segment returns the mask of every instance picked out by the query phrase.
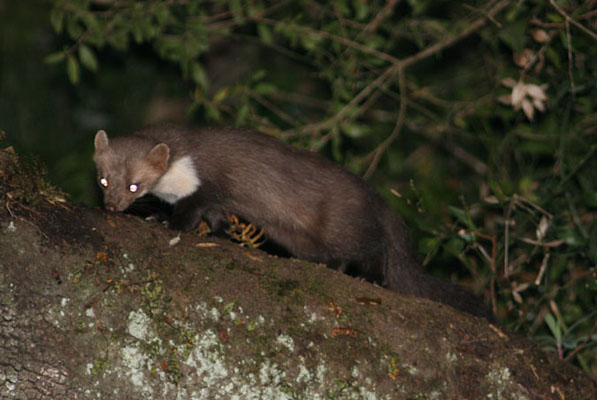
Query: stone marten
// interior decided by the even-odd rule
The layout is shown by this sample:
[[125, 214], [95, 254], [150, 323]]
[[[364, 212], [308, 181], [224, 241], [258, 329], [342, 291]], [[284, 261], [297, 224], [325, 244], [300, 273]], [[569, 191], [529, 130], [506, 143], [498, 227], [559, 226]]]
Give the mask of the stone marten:
[[253, 131], [234, 128], [208, 128], [193, 130], [175, 126], [161, 126], [138, 131], [128, 136], [109, 138], [103, 129], [96, 133], [94, 160], [98, 173], [98, 182], [103, 191], [105, 207], [111, 211], [125, 211], [137, 198], [151, 193], [174, 207], [168, 221], [170, 228], [185, 231], [195, 228], [203, 217], [216, 230], [225, 219], [225, 213], [234, 214], [262, 228], [268, 238], [298, 258], [324, 263], [343, 271], [356, 268], [360, 276], [403, 294], [427, 298], [444, 303], [471, 314], [488, 316], [481, 300], [462, 287], [427, 275], [411, 250], [404, 221], [388, 207], [382, 197], [360, 178], [318, 154], [291, 146], [271, 137]]

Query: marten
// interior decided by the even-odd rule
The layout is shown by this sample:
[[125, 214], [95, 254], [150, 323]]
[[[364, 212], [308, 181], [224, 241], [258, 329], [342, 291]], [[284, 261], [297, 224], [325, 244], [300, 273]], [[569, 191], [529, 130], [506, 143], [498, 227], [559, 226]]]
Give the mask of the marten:
[[404, 221], [388, 207], [382, 197], [360, 178], [318, 154], [286, 144], [277, 139], [254, 131], [235, 128], [204, 128], [195, 130], [170, 125], [143, 129], [128, 136], [109, 138], [103, 129], [96, 133], [94, 160], [98, 174], [98, 182], [103, 192], [105, 208], [110, 211], [123, 212], [137, 199], [149, 193], [172, 205], [173, 209], [168, 221], [169, 228], [185, 231], [193, 229], [204, 219], [217, 231], [229, 212], [263, 229], [268, 238], [298, 258], [324, 263], [341, 271], [356, 268], [360, 276], [403, 294], [428, 298], [478, 316], [489, 316], [481, 300], [464, 288], [426, 274], [411, 250]]

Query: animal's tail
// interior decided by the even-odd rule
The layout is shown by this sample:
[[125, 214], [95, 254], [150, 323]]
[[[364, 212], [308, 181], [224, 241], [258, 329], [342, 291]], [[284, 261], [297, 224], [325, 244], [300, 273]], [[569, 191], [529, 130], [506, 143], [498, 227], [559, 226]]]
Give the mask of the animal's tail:
[[426, 298], [449, 305], [459, 310], [481, 317], [492, 318], [482, 299], [460, 285], [445, 281], [425, 273], [420, 263], [416, 258], [410, 248], [410, 244], [408, 240], [407, 229], [402, 219], [388, 209], [390, 215], [386, 216], [387, 237], [384, 270], [385, 282], [388, 288], [407, 295]]

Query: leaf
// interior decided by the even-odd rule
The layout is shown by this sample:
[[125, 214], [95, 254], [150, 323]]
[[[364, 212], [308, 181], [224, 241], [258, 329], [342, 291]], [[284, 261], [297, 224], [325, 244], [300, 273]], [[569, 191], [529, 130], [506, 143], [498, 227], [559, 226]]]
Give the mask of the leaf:
[[562, 62], [561, 55], [554, 47], [550, 46], [548, 46], [546, 52], [545, 51], [546, 57], [550, 61], [555, 65], [556, 69], [560, 70], [562, 67]]
[[258, 35], [262, 42], [268, 44], [272, 44], [273, 41], [271, 31], [269, 27], [267, 25], [263, 24], [258, 24], [257, 27], [257, 31]]
[[428, 0], [408, 0], [408, 3], [410, 7], [411, 7], [413, 11], [413, 15], [420, 15], [424, 13], [428, 10], [428, 8], [435, 6], [435, 2]]
[[144, 38], [144, 32], [143, 28], [142, 21], [134, 21], [130, 27], [133, 38], [137, 44], [142, 43]]
[[50, 54], [44, 58], [44, 63], [49, 64], [54, 64], [60, 62], [64, 60], [66, 56], [66, 54], [64, 51], [61, 51]]
[[154, 17], [157, 21], [159, 25], [164, 25], [168, 22], [172, 15], [170, 9], [167, 7], [159, 7], [154, 11], [153, 15]]
[[364, 20], [368, 17], [370, 13], [369, 4], [367, 1], [359, 0], [353, 0], [353, 6], [355, 10], [355, 18], [360, 21]]
[[65, 21], [65, 25], [66, 31], [71, 38], [77, 38], [81, 36], [84, 32], [84, 30], [83, 26], [79, 23], [79, 19], [75, 18], [70, 18]]
[[98, 70], [98, 63], [94, 53], [89, 47], [85, 45], [81, 45], [78, 50], [80, 62], [84, 66], [88, 69], [94, 72]]
[[592, 190], [594, 191], [587, 191], [583, 192], [583, 202], [588, 206], [593, 208], [597, 208], [597, 190]]
[[118, 50], [126, 50], [128, 46], [128, 30], [121, 28], [115, 28], [109, 35], [107, 39], [109, 44]]
[[512, 105], [517, 109], [519, 109], [526, 95], [526, 88], [525, 84], [521, 81], [520, 81], [513, 87], [512, 91], [511, 96]]
[[243, 24], [245, 19], [244, 15], [243, 14], [243, 8], [241, 2], [241, 0], [231, 0], [229, 4], [230, 4], [230, 10], [236, 23], [239, 24]]
[[535, 108], [536, 109], [542, 112], [546, 111], [545, 110], [545, 107], [543, 102], [541, 100], [534, 98], [533, 101], [533, 105]]
[[559, 14], [554, 12], [552, 13], [548, 13], [546, 14], [549, 21], [555, 23], [564, 23], [564, 18]]
[[263, 69], [260, 69], [253, 74], [250, 79], [254, 82], [259, 81], [263, 79], [267, 76], [267, 71]]
[[50, 21], [52, 25], [52, 26], [57, 33], [61, 33], [63, 29], [64, 25], [64, 13], [63, 9], [55, 8], [51, 11], [50, 16]]
[[544, 318], [545, 321], [553, 335], [557, 343], [561, 343], [562, 334], [561, 329], [559, 324], [552, 315], [551, 313], [547, 313]]
[[514, 88], [517, 83], [518, 82], [514, 79], [510, 77], [508, 77], [501, 80], [501, 84], [509, 88]]
[[548, 100], [546, 95], [543, 87], [533, 84], [527, 84], [526, 87], [527, 94], [534, 98], [538, 99], [539, 100], [544, 101]]
[[523, 50], [525, 46], [527, 39], [525, 33], [527, 29], [527, 21], [519, 21], [514, 23], [499, 31], [498, 36], [501, 40], [515, 52], [519, 52]]
[[349, 15], [350, 11], [349, 7], [346, 0], [336, 0], [334, 6], [334, 10], [340, 15], [344, 17], [346, 17]]
[[426, 254], [430, 253], [435, 252], [439, 244], [439, 240], [435, 237], [427, 237], [429, 238], [424, 238], [418, 241], [418, 248], [419, 252]]
[[544, 155], [553, 154], [553, 148], [552, 144], [544, 142], [539, 142], [535, 140], [525, 140], [518, 145], [518, 149], [521, 153], [525, 153], [532, 154], [536, 156], [542, 154]]
[[339, 163], [341, 163], [341, 162], [343, 158], [343, 145], [342, 147], [343, 141], [341, 135], [334, 134], [331, 141], [332, 155], [333, 160]]
[[272, 93], [275, 93], [277, 90], [276, 86], [270, 83], [260, 82], [253, 88], [254, 92], [260, 95], [268, 95]]
[[223, 309], [222, 312], [222, 313], [227, 314], [233, 311], [235, 305], [235, 301], [233, 301], [231, 302], [226, 304]]
[[498, 97], [497, 96], [497, 101], [505, 105], [512, 105], [512, 99], [511, 95], [503, 95]]
[[550, 35], [543, 29], [533, 29], [528, 33], [530, 33], [534, 40], [539, 43], [546, 43], [550, 41], [551, 39]]
[[460, 221], [467, 225], [468, 225], [469, 221], [469, 219], [467, 215], [464, 210], [461, 209], [453, 206], [449, 206], [449, 209], [452, 215], [454, 216]]
[[204, 105], [207, 117], [212, 120], [216, 121], [220, 121], [221, 119], [221, 114], [219, 110], [211, 104], [209, 103], [205, 103]]
[[226, 99], [228, 97], [229, 93], [229, 87], [223, 87], [214, 95], [213, 100], [214, 103], [219, 103]]
[[363, 136], [366, 132], [366, 130], [365, 126], [352, 122], [345, 122], [340, 125], [342, 132], [343, 132], [348, 136], [352, 138], [359, 138]]
[[241, 126], [245, 125], [245, 122], [249, 114], [250, 110], [249, 106], [245, 103], [239, 109], [237, 113], [237, 117], [235, 122], [237, 126]]
[[304, 34], [300, 37], [302, 45], [303, 45], [305, 49], [312, 51], [316, 49], [319, 42], [320, 43], [322, 39], [322, 38], [320, 34], [313, 32], [309, 32], [305, 34]]
[[524, 67], [532, 60], [535, 55], [535, 53], [530, 49], [526, 48], [518, 52], [513, 55], [514, 61], [515, 64], [520, 67]]
[[523, 110], [528, 119], [532, 121], [534, 118], [534, 108], [531, 102], [527, 98], [523, 98], [521, 105]]
[[75, 85], [78, 84], [80, 77], [80, 71], [79, 64], [77, 60], [73, 55], [69, 55], [67, 59], [67, 65], [66, 63], [67, 73], [68, 77], [71, 83]]
[[518, 292], [514, 291], [513, 290], [512, 295], [514, 299], [518, 304], [522, 304], [522, 298]]
[[191, 66], [191, 77], [193, 81], [197, 85], [204, 90], [208, 88], [208, 79], [204, 69], [199, 63], [195, 62], [193, 62]]
[[464, 241], [461, 240], [457, 238], [451, 238], [444, 246], [445, 250], [450, 254], [456, 256], [457, 256], [462, 253], [463, 248], [464, 249], [465, 245]]
[[538, 241], [542, 241], [545, 237], [547, 231], [550, 225], [551, 222], [544, 214], [541, 218], [539, 223], [536, 229], [536, 237]]

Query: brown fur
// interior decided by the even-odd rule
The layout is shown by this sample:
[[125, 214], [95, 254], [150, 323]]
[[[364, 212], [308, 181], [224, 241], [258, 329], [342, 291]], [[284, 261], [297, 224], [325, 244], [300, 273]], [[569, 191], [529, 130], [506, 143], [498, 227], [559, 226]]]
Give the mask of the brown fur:
[[[95, 137], [96, 152], [94, 156], [99, 176], [110, 175], [110, 186], [104, 189], [106, 208], [122, 212], [137, 197], [150, 191], [164, 172], [164, 164], [170, 166], [182, 157], [191, 157], [200, 185], [192, 194], [176, 201], [169, 223], [172, 228], [186, 230], [196, 227], [202, 217], [217, 226], [224, 212], [233, 213], [263, 228], [268, 237], [297, 257], [330, 264], [343, 270], [356, 265], [360, 275], [405, 294], [426, 297], [447, 303], [470, 313], [484, 315], [485, 310], [477, 298], [461, 288], [425, 275], [410, 249], [405, 224], [364, 181], [321, 156], [283, 143], [275, 139], [252, 131], [228, 128], [215, 128], [193, 131], [178, 127], [164, 126], [139, 131], [130, 136], [108, 140], [101, 132]], [[140, 190], [134, 194], [125, 189], [132, 183], [140, 183]]]

